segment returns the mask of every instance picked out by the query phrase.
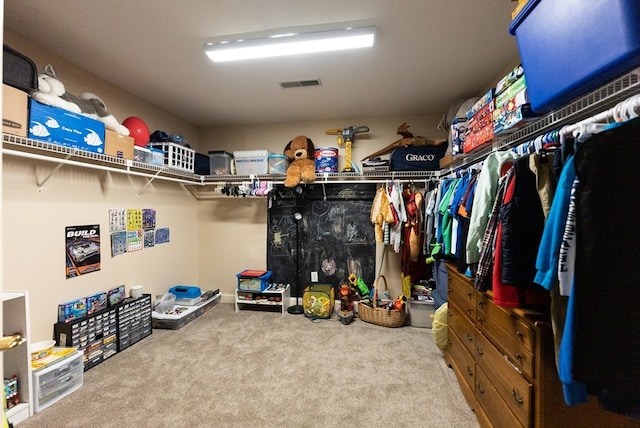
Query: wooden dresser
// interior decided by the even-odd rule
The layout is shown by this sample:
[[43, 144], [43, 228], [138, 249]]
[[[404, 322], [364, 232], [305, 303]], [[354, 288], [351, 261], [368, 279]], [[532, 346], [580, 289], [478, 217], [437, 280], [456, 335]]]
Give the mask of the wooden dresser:
[[476, 414], [481, 427], [592, 427], [596, 426], [619, 427], [640, 427], [640, 421], [602, 410], [595, 397], [588, 403], [572, 407], [565, 405], [555, 363], [555, 354], [550, 320], [548, 313], [525, 310], [503, 308], [494, 304], [490, 294], [475, 291], [471, 279], [459, 273], [454, 265], [447, 263], [448, 275], [448, 347], [445, 353], [445, 359], [456, 375], [465, 398]]

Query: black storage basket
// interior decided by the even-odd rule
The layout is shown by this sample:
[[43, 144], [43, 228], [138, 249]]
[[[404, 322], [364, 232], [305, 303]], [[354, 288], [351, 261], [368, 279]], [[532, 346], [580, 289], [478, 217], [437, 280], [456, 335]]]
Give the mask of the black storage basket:
[[3, 83], [14, 87], [26, 92], [31, 93], [38, 89], [38, 81], [37, 68], [34, 62], [29, 58], [5, 44], [3, 46]]

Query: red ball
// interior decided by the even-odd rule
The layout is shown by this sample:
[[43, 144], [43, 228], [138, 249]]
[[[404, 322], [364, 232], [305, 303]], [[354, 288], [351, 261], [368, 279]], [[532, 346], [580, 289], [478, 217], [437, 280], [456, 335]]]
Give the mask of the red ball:
[[137, 117], [128, 117], [121, 123], [130, 131], [130, 135], [134, 140], [134, 145], [142, 147], [146, 147], [149, 142], [150, 138], [150, 132], [145, 122], [141, 119]]

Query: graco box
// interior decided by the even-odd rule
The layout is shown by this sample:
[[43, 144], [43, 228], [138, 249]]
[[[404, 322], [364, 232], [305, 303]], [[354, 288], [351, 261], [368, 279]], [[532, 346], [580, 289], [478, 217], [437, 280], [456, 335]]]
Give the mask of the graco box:
[[175, 143], [163, 142], [153, 142], [148, 144], [148, 147], [158, 149], [164, 151], [164, 165], [173, 168], [193, 173], [194, 172], [195, 150]]
[[268, 162], [269, 155], [273, 153], [266, 150], [254, 150], [250, 151], [234, 151], [233, 155], [234, 155], [236, 167], [236, 173], [239, 175], [251, 175], [268, 174], [269, 171]]
[[259, 270], [246, 270], [236, 275], [238, 279], [238, 289], [246, 291], [263, 291], [269, 287], [270, 280], [272, 273], [271, 271]]
[[640, 65], [640, 2], [636, 0], [595, 0], [587, 2], [574, 2], [563, 0], [530, 0], [520, 12], [509, 28], [510, 33], [516, 37], [529, 91], [532, 110], [538, 113], [544, 113], [559, 107]]

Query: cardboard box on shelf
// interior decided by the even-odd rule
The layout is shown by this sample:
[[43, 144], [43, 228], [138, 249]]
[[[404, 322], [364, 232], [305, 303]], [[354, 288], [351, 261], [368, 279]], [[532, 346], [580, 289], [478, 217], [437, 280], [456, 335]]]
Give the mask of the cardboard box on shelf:
[[29, 138], [45, 142], [101, 154], [104, 154], [105, 127], [103, 122], [56, 107], [48, 106], [31, 99], [29, 117]]
[[134, 150], [134, 140], [132, 137], [119, 134], [117, 132], [109, 130], [105, 130], [105, 154], [119, 158], [133, 160]]
[[3, 109], [2, 132], [23, 137], [27, 137], [28, 129], [28, 94], [25, 92], [11, 86], [3, 84]]

